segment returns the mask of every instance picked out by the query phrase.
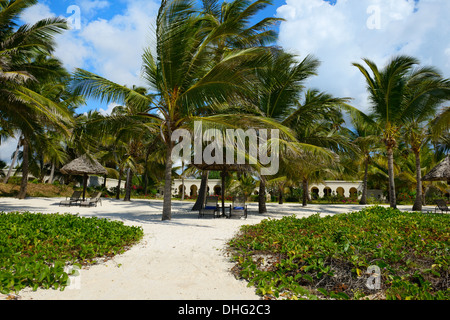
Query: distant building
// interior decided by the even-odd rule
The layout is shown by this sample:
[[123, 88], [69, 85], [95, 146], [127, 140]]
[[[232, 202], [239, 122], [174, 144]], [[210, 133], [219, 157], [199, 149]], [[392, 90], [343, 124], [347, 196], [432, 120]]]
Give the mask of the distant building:
[[[310, 195], [313, 199], [317, 194], [317, 197], [323, 197], [326, 195], [340, 195], [346, 197], [360, 197], [362, 192], [362, 181], [324, 181], [323, 183], [315, 184], [310, 184], [309, 189]], [[184, 179], [185, 195], [193, 197], [197, 196], [200, 189], [201, 179]], [[221, 195], [221, 179], [208, 179], [208, 193], [214, 195]], [[174, 179], [172, 186], [172, 195], [175, 196], [182, 193], [182, 179]], [[381, 190], [368, 190], [368, 197], [373, 197], [379, 199], [381, 199], [383, 195]], [[258, 194], [259, 190], [258, 188], [254, 190], [254, 194]], [[159, 193], [163, 195], [163, 188], [160, 188]]]

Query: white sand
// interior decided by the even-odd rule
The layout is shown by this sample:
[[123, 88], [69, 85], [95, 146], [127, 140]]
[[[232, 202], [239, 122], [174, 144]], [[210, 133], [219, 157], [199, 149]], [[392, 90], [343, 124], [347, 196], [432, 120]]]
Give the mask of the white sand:
[[173, 201], [173, 216], [171, 221], [161, 222], [162, 201], [135, 200], [128, 202], [116, 200], [104, 199], [101, 206], [88, 208], [58, 206], [60, 199], [50, 198], [31, 198], [24, 200], [9, 198], [0, 198], [0, 211], [24, 211], [50, 213], [77, 213], [81, 216], [92, 216], [120, 220], [127, 225], [142, 226], [145, 234], [143, 240], [128, 251], [108, 261], [82, 269], [77, 280], [78, 288], [61, 291], [38, 289], [35, 293], [30, 289], [22, 290], [19, 294], [20, 299], [27, 300], [65, 299], [96, 300], [101, 299], [124, 300], [128, 299], [149, 300], [243, 300], [261, 299], [255, 293], [254, 288], [249, 288], [245, 281], [236, 280], [230, 271], [232, 265], [225, 251], [227, 241], [237, 233], [242, 225], [255, 224], [268, 217], [275, 218], [294, 214], [301, 218], [320, 212], [323, 216], [358, 210], [363, 206], [353, 205], [310, 205], [304, 208], [297, 204], [267, 204], [269, 214], [261, 215], [257, 213], [257, 204], [249, 204], [249, 219], [226, 219], [198, 218], [198, 213], [190, 211], [194, 203]]

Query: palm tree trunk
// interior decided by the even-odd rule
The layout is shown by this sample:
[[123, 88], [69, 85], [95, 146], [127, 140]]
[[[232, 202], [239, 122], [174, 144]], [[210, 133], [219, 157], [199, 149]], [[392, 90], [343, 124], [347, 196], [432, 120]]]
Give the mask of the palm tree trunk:
[[303, 184], [303, 191], [302, 202], [302, 206], [305, 207], [307, 206], [308, 196], [308, 183], [307, 179], [303, 179], [302, 186]]
[[7, 174], [5, 178], [4, 179], [3, 183], [7, 183], [12, 174], [12, 171], [15, 164], [17, 160], [18, 155], [20, 147], [21, 147], [21, 142], [23, 137], [21, 136], [17, 144], [16, 150], [14, 154], [14, 156], [11, 163]]
[[364, 163], [365, 169], [364, 174], [362, 195], [359, 204], [364, 205], [368, 204], [367, 203], [367, 186], [368, 170], [369, 158], [367, 155]]
[[263, 177], [261, 177], [260, 181], [258, 199], [258, 209], [260, 214], [267, 213], [266, 202], [266, 185], [265, 181]]
[[131, 168], [128, 168], [127, 172], [126, 185], [126, 190], [125, 194], [124, 201], [131, 201], [131, 195], [132, 179], [132, 175]]
[[284, 200], [283, 197], [284, 199], [284, 187], [279, 187], [279, 202], [277, 203], [282, 204], [283, 204]]
[[202, 174], [200, 187], [198, 192], [198, 196], [196, 201], [192, 209], [192, 211], [199, 211], [202, 207], [205, 201], [207, 192], [207, 187], [208, 181], [209, 171], [203, 171]]
[[164, 194], [163, 204], [162, 221], [171, 220], [171, 208], [172, 186], [172, 151], [173, 147], [171, 142], [168, 142], [167, 148], [166, 159], [165, 177]]
[[122, 175], [122, 169], [120, 169], [119, 172], [119, 176], [117, 188], [116, 193], [116, 199], [119, 200], [120, 198], [121, 181]]
[[55, 164], [56, 163], [52, 162], [51, 170], [49, 179], [47, 181], [48, 184], [52, 184], [53, 183], [55, 168]]
[[184, 176], [184, 162], [182, 162], [182, 177], [181, 175], [182, 183], [182, 188], [181, 201], [184, 201], [185, 195], [185, 191]]
[[396, 196], [395, 192], [394, 171], [394, 167], [393, 152], [393, 148], [388, 146], [387, 149], [388, 165], [389, 185], [389, 193], [390, 207], [392, 208], [396, 208]]
[[416, 161], [416, 181], [417, 179], [416, 188], [416, 196], [414, 204], [412, 210], [415, 211], [421, 211], [422, 209], [422, 195], [421, 166], [420, 155], [420, 151], [416, 150], [414, 150], [415, 157]]
[[23, 146], [23, 150], [22, 171], [22, 177], [20, 190], [18, 195], [18, 199], [25, 199], [26, 197], [28, 180], [29, 164], [29, 145], [27, 139], [24, 137], [22, 144]]

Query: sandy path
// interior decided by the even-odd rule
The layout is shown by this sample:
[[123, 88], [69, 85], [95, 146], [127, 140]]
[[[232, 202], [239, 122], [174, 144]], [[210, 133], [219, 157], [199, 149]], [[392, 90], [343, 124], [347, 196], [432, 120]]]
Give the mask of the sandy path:
[[145, 236], [143, 240], [128, 251], [106, 262], [81, 269], [77, 284], [78, 288], [63, 290], [44, 290], [40, 289], [35, 292], [29, 289], [22, 290], [19, 295], [22, 300], [55, 299], [69, 300], [74, 299], [88, 300], [97, 299], [184, 300], [246, 300], [259, 299], [253, 288], [247, 288], [247, 282], [236, 280], [230, 272], [232, 264], [224, 251], [227, 241], [233, 237], [242, 225], [257, 223], [265, 218], [287, 215], [307, 216], [319, 212], [325, 215], [358, 210], [362, 206], [311, 206], [304, 208], [296, 204], [288, 204], [280, 206], [276, 204], [268, 204], [269, 215], [257, 215], [257, 204], [249, 205], [250, 214], [247, 220], [233, 219], [214, 219], [210, 218], [198, 219], [196, 213], [189, 211], [193, 204], [188, 202], [173, 202], [173, 221], [161, 222], [162, 202], [156, 201], [135, 200], [130, 203], [113, 200], [104, 200], [103, 205], [96, 208], [58, 207], [59, 199], [49, 199], [43, 198], [22, 200], [0, 198], [0, 211], [9, 211], [24, 210], [34, 212], [62, 212], [78, 213], [82, 216], [95, 216], [121, 220], [127, 225], [143, 226]]

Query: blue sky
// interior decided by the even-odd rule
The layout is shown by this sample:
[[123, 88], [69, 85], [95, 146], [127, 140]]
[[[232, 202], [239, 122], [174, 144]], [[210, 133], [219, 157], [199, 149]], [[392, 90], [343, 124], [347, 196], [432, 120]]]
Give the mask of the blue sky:
[[[273, 6], [260, 13], [256, 18], [261, 19], [268, 16], [282, 17], [286, 20], [279, 25], [279, 38], [277, 44], [302, 59], [307, 55], [312, 54], [321, 61], [319, 75], [308, 81], [307, 86], [328, 92], [338, 97], [351, 97], [353, 105], [364, 111], [369, 111], [366, 88], [362, 75], [352, 66], [352, 62], [361, 62], [363, 58], [368, 58], [382, 66], [395, 55], [406, 54], [417, 58], [425, 65], [436, 66], [448, 79], [450, 75], [450, 26], [448, 19], [450, 12], [450, 0], [273, 0]], [[151, 45], [153, 31], [152, 27], [160, 4], [160, 0], [41, 0], [37, 5], [27, 10], [22, 17], [23, 22], [32, 23], [49, 16], [62, 16], [68, 18], [75, 15], [67, 10], [72, 5], [80, 9], [80, 28], [68, 31], [56, 39], [58, 46], [54, 53], [70, 71], [77, 67], [89, 70], [123, 85], [144, 85], [140, 76], [141, 56], [144, 47]], [[92, 109], [108, 114], [116, 104], [103, 105], [95, 101], [89, 101], [88, 105], [77, 111], [82, 112]], [[17, 143], [12, 139], [0, 145], [0, 159], [8, 161]]]

